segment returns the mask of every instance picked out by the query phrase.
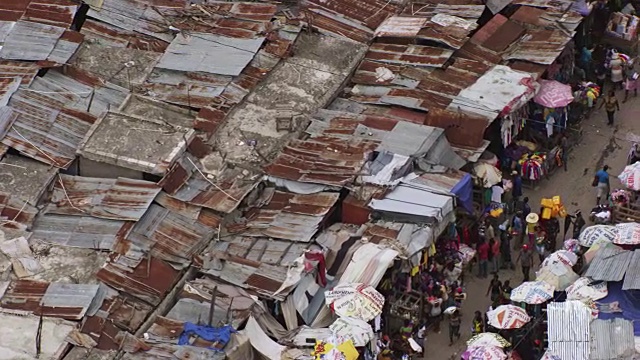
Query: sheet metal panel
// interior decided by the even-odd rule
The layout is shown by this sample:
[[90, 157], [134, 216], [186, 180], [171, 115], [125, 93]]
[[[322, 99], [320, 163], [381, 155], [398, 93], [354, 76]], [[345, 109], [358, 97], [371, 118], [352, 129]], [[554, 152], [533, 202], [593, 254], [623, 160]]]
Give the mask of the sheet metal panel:
[[4, 44], [0, 50], [0, 59], [15, 60], [26, 60], [35, 61], [46, 60], [55, 48], [58, 40], [65, 31], [65, 28], [26, 21], [19, 21], [18, 20], [4, 40]]
[[38, 217], [34, 223], [32, 229], [32, 239], [33, 239], [65, 246], [93, 249], [108, 250], [112, 250], [117, 234], [126, 225], [124, 221], [104, 219], [88, 216], [76, 216], [64, 215], [46, 214]]
[[[91, 305], [98, 291], [99, 285], [75, 284], [51, 283], [48, 287], [41, 300], [41, 305], [48, 316], [56, 316], [56, 313], [59, 313], [59, 317], [76, 320], [82, 319]], [[72, 309], [76, 311], [74, 314], [67, 314]]]
[[[259, 50], [265, 39], [263, 36], [251, 39], [236, 39], [203, 33], [192, 33], [187, 36], [178, 35], [171, 43], [162, 57], [156, 67], [165, 69], [194, 72], [203, 72], [216, 74], [238, 76], [251, 61], [255, 54]], [[216, 57], [216, 61], [209, 60]]]
[[611, 360], [609, 359], [625, 360], [632, 359], [636, 353], [635, 348], [633, 322], [619, 318], [609, 320], [595, 319], [590, 323], [591, 345], [590, 360]]
[[75, 157], [78, 146], [96, 119], [93, 115], [85, 112], [67, 108], [65, 104], [44, 94], [23, 89], [16, 92], [12, 97], [9, 104], [14, 113], [18, 115], [12, 127], [2, 141], [2, 143], [15, 149], [30, 157], [48, 164], [63, 168], [68, 167]]
[[56, 182], [52, 196], [51, 202], [46, 209], [46, 213], [70, 215], [89, 215], [105, 219], [137, 221], [141, 218], [161, 189], [154, 183], [146, 181], [123, 178], [111, 179], [94, 178], [64, 175], [60, 175], [60, 180]]
[[568, 302], [558, 303], [553, 302], [547, 305], [547, 319], [548, 323], [547, 327], [549, 346], [549, 350], [564, 360], [582, 360], [590, 358], [590, 347], [591, 335], [590, 331], [591, 311], [587, 306], [578, 301], [566, 301]]
[[583, 276], [590, 277], [595, 280], [616, 281], [621, 281], [626, 273], [634, 253], [616, 246], [601, 248], [598, 253], [589, 265], [589, 267]]

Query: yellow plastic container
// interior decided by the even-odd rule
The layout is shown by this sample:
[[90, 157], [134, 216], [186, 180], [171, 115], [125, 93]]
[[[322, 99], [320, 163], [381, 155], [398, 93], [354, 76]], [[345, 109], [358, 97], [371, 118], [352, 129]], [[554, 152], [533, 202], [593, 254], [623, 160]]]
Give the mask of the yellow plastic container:
[[552, 209], [550, 208], [544, 208], [542, 212], [542, 218], [546, 220], [550, 219], [552, 214]]
[[554, 204], [552, 199], [544, 198], [542, 198], [541, 201], [541, 206], [545, 208], [552, 208]]
[[561, 202], [561, 197], [559, 196], [554, 196], [552, 199], [554, 205], [559, 205], [563, 202]]

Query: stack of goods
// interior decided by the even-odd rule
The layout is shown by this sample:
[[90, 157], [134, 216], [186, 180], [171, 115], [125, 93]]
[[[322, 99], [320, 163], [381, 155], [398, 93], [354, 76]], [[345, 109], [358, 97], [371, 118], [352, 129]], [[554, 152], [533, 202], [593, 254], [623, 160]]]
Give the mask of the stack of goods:
[[531, 155], [525, 155], [520, 159], [519, 164], [521, 169], [522, 178], [535, 181], [539, 180], [544, 177], [547, 171], [546, 168], [546, 154], [542, 153], [535, 153]]
[[624, 14], [619, 12], [617, 12], [612, 14], [609, 22], [607, 28], [607, 34], [613, 36], [622, 38], [625, 40], [632, 40], [636, 38], [637, 34], [637, 29], [640, 18], [636, 17], [638, 16]]
[[541, 199], [542, 213], [542, 219], [548, 220], [553, 217], [557, 217], [559, 216], [563, 218], [567, 216], [567, 212], [561, 200], [561, 196], [554, 196], [552, 199], [544, 198]]
[[599, 86], [592, 82], [582, 82], [578, 87], [577, 91], [574, 94], [575, 99], [591, 108], [597, 103], [597, 99], [600, 95], [601, 90]]
[[625, 206], [629, 204], [631, 199], [631, 195], [628, 190], [622, 189], [618, 189], [611, 192], [611, 200], [614, 205], [623, 206]]

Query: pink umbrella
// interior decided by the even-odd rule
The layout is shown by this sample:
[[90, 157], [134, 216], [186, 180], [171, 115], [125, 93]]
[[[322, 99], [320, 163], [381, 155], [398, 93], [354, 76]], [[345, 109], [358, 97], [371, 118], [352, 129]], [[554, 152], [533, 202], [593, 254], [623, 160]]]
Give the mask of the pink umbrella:
[[539, 91], [534, 98], [535, 102], [543, 106], [550, 108], [560, 108], [569, 105], [574, 99], [571, 88], [571, 86], [563, 84], [554, 80], [539, 80], [541, 86]]

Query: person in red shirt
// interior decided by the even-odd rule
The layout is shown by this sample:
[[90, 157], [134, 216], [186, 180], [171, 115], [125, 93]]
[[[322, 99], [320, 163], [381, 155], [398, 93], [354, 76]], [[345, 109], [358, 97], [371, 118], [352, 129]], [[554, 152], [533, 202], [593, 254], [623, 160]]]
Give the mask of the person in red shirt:
[[488, 278], [488, 264], [490, 248], [489, 244], [483, 239], [480, 239], [477, 248], [477, 253], [479, 264], [479, 277], [484, 278]]

